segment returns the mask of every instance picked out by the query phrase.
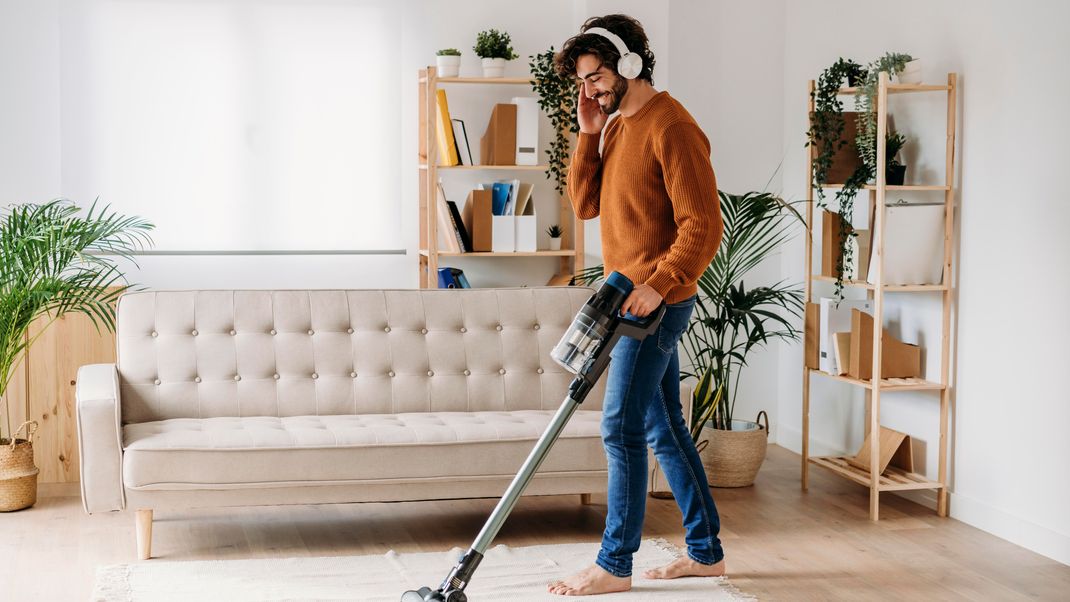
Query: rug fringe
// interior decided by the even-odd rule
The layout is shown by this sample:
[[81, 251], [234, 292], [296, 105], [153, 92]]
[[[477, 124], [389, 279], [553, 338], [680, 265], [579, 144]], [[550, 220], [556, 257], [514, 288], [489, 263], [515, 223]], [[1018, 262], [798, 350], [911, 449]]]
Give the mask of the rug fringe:
[[130, 566], [125, 564], [118, 564], [99, 567], [96, 572], [95, 584], [91, 599], [94, 602], [129, 602], [133, 600], [133, 594], [130, 584]]

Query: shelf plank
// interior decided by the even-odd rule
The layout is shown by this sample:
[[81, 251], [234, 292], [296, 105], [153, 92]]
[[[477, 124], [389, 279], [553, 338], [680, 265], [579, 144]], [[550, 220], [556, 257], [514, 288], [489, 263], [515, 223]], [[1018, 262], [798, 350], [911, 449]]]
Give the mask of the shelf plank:
[[530, 85], [534, 83], [534, 78], [514, 77], [488, 78], [484, 77], [444, 77], [435, 79], [436, 83], [477, 84], [520, 85], [526, 84]]
[[[950, 85], [903, 84], [888, 84], [887, 91], [890, 94], [942, 91], [950, 91]], [[838, 95], [855, 95], [859, 89], [858, 87], [845, 87], [838, 90]]]
[[[889, 379], [881, 379], [880, 389], [883, 391], [911, 391], [942, 390], [945, 388], [943, 384], [916, 378], [891, 378]], [[872, 381], [859, 379], [848, 376], [838, 375], [833, 375], [818, 369], [810, 369], [811, 373], [819, 374], [828, 378], [841, 381], [868, 389], [872, 389]]]
[[[917, 473], [908, 472], [890, 465], [878, 479], [878, 491], [896, 491], [926, 489], [940, 489], [944, 487], [940, 482], [932, 481]], [[848, 463], [846, 457], [821, 456], [809, 457], [810, 462], [827, 469], [832, 472], [866, 487], [870, 487], [871, 481], [869, 472]]]
[[[524, 171], [545, 171], [549, 167], [546, 165], [459, 165], [455, 166], [436, 166], [436, 170], [441, 171], [472, 171], [495, 170]], [[419, 169], [426, 170], [427, 164], [419, 164]]]
[[[947, 287], [942, 284], [922, 284], [917, 285], [883, 285], [882, 288], [885, 292], [936, 292], [944, 291]], [[850, 280], [845, 280], [843, 284], [847, 287], [855, 287], [867, 290], [875, 290], [875, 285], [866, 281]], [[833, 277], [820, 275], [812, 275], [813, 281], [830, 282], [834, 282], [837, 280]]]
[[[934, 185], [886, 185], [885, 189], [889, 191], [947, 191], [951, 189], [950, 186]], [[836, 190], [843, 188], [843, 184], [828, 184], [821, 187], [825, 189]], [[864, 185], [864, 190], [876, 190], [877, 186], [872, 184]]]
[[[442, 251], [438, 252], [438, 256], [443, 257], [567, 257], [575, 255], [575, 251], [570, 249], [563, 249], [558, 251], [548, 250], [541, 250], [533, 252], [444, 252]], [[420, 249], [418, 254], [426, 256], [430, 253], [425, 249]]]

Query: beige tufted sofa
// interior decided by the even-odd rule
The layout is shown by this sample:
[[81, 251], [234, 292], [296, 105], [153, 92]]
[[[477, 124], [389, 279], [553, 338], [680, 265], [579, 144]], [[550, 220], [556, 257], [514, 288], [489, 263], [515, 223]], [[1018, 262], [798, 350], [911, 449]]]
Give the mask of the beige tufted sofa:
[[[500, 496], [565, 396], [571, 376], [550, 359], [549, 353], [593, 289], [578, 287], [537, 287], [533, 288], [440, 290], [180, 291], [139, 292], [122, 295], [117, 308], [117, 363], [82, 366], [77, 377], [76, 397], [83, 505], [88, 513], [136, 508], [140, 557], [149, 558], [153, 508], [363, 502]], [[604, 378], [574, 417], [526, 492], [530, 494], [587, 494], [606, 491], [606, 463], [599, 435]]]

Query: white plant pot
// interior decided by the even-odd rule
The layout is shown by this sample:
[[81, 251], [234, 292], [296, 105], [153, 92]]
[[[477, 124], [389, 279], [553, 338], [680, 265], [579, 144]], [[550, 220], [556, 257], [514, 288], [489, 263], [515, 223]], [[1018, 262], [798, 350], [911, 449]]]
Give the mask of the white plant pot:
[[922, 67], [920, 58], [907, 62], [902, 71], [896, 75], [898, 83], [903, 84], [920, 84], [922, 81]]
[[482, 62], [483, 76], [487, 78], [499, 78], [503, 77], [506, 63], [506, 59], [502, 58], [482, 58]]
[[555, 251], [559, 251], [561, 248], [561, 243], [562, 239], [559, 237], [555, 238], [550, 238], [550, 250]]
[[437, 77], [458, 77], [461, 60], [461, 56], [449, 55], [443, 56], [436, 56]]

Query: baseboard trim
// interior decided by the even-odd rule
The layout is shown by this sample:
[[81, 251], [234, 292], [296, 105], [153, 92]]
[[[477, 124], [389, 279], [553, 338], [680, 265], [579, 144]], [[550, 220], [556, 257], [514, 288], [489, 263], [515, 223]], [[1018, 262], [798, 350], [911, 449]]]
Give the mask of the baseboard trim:
[[950, 511], [953, 518], [1066, 565], [1070, 565], [1070, 536], [1012, 514], [979, 500], [965, 495], [952, 493], [950, 497]]

